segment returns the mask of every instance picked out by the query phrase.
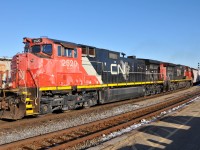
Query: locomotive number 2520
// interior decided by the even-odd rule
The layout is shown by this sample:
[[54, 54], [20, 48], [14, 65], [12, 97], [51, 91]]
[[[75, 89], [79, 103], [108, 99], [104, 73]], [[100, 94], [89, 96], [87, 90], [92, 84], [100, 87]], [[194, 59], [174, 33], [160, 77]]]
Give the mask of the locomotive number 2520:
[[73, 60], [62, 60], [61, 63], [62, 66], [67, 66], [67, 68], [71, 68], [79, 66], [78, 65], [77, 61]]

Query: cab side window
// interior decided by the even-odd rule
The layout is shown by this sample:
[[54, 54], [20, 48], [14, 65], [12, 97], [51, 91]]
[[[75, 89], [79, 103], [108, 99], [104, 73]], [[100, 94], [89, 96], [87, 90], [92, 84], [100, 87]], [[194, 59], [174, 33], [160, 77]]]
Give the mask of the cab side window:
[[43, 44], [42, 51], [42, 52], [51, 56], [52, 54], [52, 45], [48, 44], [44, 45]]
[[78, 56], [77, 49], [74, 49], [74, 58], [77, 58]]
[[72, 57], [77, 58], [77, 49], [65, 48], [61, 46], [58, 46], [57, 49], [57, 55], [63, 57]]
[[63, 56], [70, 57], [74, 56], [72, 54], [73, 50], [72, 49], [64, 48], [64, 52]]
[[61, 46], [58, 46], [58, 56], [62, 56], [61, 50]]
[[68, 49], [64, 49], [63, 52], [64, 50], [64, 54], [61, 56], [68, 56]]
[[67, 49], [67, 55], [68, 57], [72, 57], [72, 51], [74, 50], [70, 49]]

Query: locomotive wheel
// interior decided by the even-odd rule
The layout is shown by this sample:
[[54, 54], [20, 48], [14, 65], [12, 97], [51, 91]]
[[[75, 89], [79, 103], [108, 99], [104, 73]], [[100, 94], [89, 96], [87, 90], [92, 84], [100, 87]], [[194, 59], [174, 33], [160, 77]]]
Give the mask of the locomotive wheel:
[[86, 102], [84, 102], [84, 106], [83, 104], [84, 108], [89, 108], [94, 105], [93, 102], [93, 100], [89, 99], [91, 100], [89, 100]]
[[153, 85], [151, 87], [151, 95], [155, 95], [156, 93], [156, 87], [157, 86]]
[[15, 105], [14, 104], [10, 106], [9, 105], [9, 110], [4, 110], [1, 115], [1, 118], [6, 119], [10, 119], [15, 120], [22, 119], [25, 115], [25, 109], [26, 111], [25, 104], [21, 102]]
[[146, 87], [145, 90], [145, 96], [146, 96], [150, 95], [150, 91], [148, 87]]

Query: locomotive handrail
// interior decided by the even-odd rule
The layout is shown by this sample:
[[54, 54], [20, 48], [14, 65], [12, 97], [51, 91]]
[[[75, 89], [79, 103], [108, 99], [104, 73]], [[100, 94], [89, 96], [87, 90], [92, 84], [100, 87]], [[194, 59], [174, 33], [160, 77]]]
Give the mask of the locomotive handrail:
[[[24, 87], [26, 93], [27, 91], [27, 87], [25, 79], [25, 77], [22, 78], [23, 82], [24, 80], [25, 89]], [[19, 70], [21, 74], [22, 77], [23, 75], [23, 73], [21, 69], [19, 69]], [[26, 97], [27, 99], [27, 95], [24, 96], [26, 96], [24, 100], [24, 104], [25, 102]]]
[[35, 105], [38, 105], [36, 100], [38, 99], [39, 93], [39, 88], [32, 73], [29, 68], [28, 70], [30, 73], [36, 87], [37, 91], [36, 97], [34, 101], [35, 101]]

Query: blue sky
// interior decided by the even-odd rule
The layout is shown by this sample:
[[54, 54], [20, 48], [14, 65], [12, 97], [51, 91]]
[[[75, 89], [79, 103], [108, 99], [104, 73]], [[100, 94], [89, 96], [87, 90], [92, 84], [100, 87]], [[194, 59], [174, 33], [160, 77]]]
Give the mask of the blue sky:
[[39, 0], [29, 1], [25, 0], [15, 1], [10, 1], [2, 0], [0, 4], [0, 56], [7, 56], [11, 57], [15, 54], [23, 51], [22, 37], [36, 37], [47, 36], [51, 38], [89, 45], [102, 48], [106, 48], [112, 50], [126, 53], [127, 55], [134, 55], [139, 58], [146, 58], [165, 61], [173, 63], [184, 64], [196, 68], [198, 62], [200, 62], [200, 0], [113, 0], [59, 0], [55, 1], [51, 0]]

